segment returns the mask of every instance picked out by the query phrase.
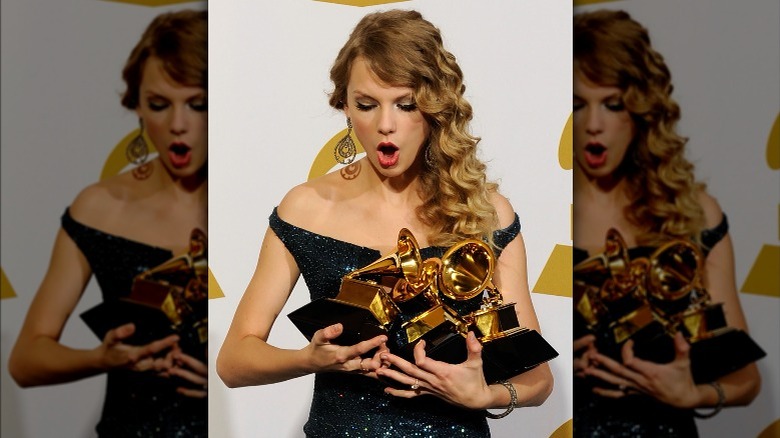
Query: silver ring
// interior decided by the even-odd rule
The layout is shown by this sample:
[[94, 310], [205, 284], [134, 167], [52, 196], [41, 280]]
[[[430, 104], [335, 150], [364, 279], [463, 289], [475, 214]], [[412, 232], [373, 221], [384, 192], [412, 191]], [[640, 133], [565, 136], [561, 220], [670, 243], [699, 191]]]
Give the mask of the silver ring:
[[363, 360], [365, 359], [361, 359], [359, 366], [360, 366], [360, 371], [365, 373], [365, 372], [369, 371], [363, 366]]
[[413, 390], [417, 390], [420, 386], [419, 383], [419, 379], [415, 379], [414, 383], [409, 387]]

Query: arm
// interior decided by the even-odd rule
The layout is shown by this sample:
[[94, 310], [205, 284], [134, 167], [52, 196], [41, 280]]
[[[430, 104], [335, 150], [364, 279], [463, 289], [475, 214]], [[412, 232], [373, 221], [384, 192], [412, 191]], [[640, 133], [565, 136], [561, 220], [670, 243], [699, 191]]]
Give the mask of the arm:
[[338, 324], [318, 331], [307, 346], [299, 350], [281, 349], [267, 343], [271, 327], [284, 305], [299, 275], [299, 271], [293, 258], [279, 238], [269, 228], [264, 238], [255, 272], [239, 304], [217, 359], [217, 373], [227, 386], [234, 387], [268, 384], [290, 379], [315, 372], [330, 371], [354, 371], [362, 369], [360, 355], [377, 347], [385, 340], [382, 336], [351, 346], [337, 346], [329, 342], [341, 334], [342, 327]]
[[122, 340], [132, 335], [135, 330], [131, 323], [109, 331], [101, 345], [94, 349], [75, 349], [60, 344], [59, 340], [64, 326], [77, 303], [91, 275], [91, 271], [84, 256], [64, 230], [60, 229], [56, 238], [49, 268], [36, 295], [33, 300], [9, 359], [9, 371], [16, 382], [23, 387], [64, 383], [88, 377], [116, 367], [127, 367], [141, 371], [161, 368], [164, 363], [151, 357], [155, 354], [173, 345], [179, 339], [173, 336], [140, 347], [121, 344]]

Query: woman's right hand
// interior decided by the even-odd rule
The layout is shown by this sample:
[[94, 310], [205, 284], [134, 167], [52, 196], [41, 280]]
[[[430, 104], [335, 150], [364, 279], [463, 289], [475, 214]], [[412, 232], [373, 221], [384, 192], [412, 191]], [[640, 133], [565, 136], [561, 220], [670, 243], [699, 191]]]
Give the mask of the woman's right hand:
[[132, 322], [107, 331], [102, 344], [98, 348], [105, 369], [112, 369], [123, 368], [141, 372], [148, 371], [153, 371], [164, 373], [173, 366], [170, 354], [163, 357], [156, 357], [157, 354], [173, 347], [180, 340], [176, 334], [139, 346], [130, 345], [123, 342], [135, 333], [135, 326]]
[[[350, 346], [341, 346], [331, 342], [343, 333], [343, 325], [338, 323], [316, 331], [310, 343], [303, 349], [308, 351], [309, 358], [315, 372], [334, 371], [372, 373], [383, 365], [379, 355], [384, 351], [388, 351], [385, 343], [388, 337], [381, 335]], [[364, 358], [360, 356], [376, 348], [380, 349], [372, 358]]]

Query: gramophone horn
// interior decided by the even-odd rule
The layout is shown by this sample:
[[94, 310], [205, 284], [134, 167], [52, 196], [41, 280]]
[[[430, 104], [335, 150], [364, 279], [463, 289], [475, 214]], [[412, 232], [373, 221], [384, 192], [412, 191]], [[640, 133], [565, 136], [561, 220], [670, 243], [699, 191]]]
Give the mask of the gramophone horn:
[[695, 288], [701, 288], [701, 269], [703, 257], [696, 246], [689, 242], [681, 240], [675, 240], [660, 247], [650, 256], [649, 283], [649, 291], [653, 297], [663, 300], [677, 300], [687, 295]]
[[418, 244], [409, 229], [404, 228], [399, 231], [396, 252], [384, 256], [372, 263], [364, 267], [350, 273], [345, 277], [353, 279], [366, 276], [402, 276], [411, 284], [417, 284], [420, 278], [422, 262]]
[[492, 288], [492, 277], [495, 267], [495, 257], [489, 246], [483, 242], [473, 239], [468, 239], [448, 249], [442, 258], [439, 288], [444, 295], [455, 300], [468, 300], [483, 292], [487, 288]]

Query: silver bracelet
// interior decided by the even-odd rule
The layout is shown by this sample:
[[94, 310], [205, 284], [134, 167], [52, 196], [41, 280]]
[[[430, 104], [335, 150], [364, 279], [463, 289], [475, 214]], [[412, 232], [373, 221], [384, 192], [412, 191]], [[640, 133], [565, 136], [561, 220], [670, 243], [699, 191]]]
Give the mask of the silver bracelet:
[[719, 382], [714, 381], [707, 383], [711, 386], [716, 390], [718, 397], [717, 403], [716, 404], [712, 411], [704, 414], [699, 413], [694, 408], [693, 415], [698, 418], [705, 419], [710, 418], [714, 416], [721, 411], [724, 405], [726, 397], [723, 389]]
[[517, 393], [515, 387], [509, 382], [505, 380], [497, 382], [507, 388], [510, 394], [510, 403], [505, 412], [498, 414], [494, 414], [486, 410], [485, 411], [485, 417], [493, 419], [500, 419], [505, 417], [514, 410], [515, 407], [517, 407], [517, 400], [518, 402]]

